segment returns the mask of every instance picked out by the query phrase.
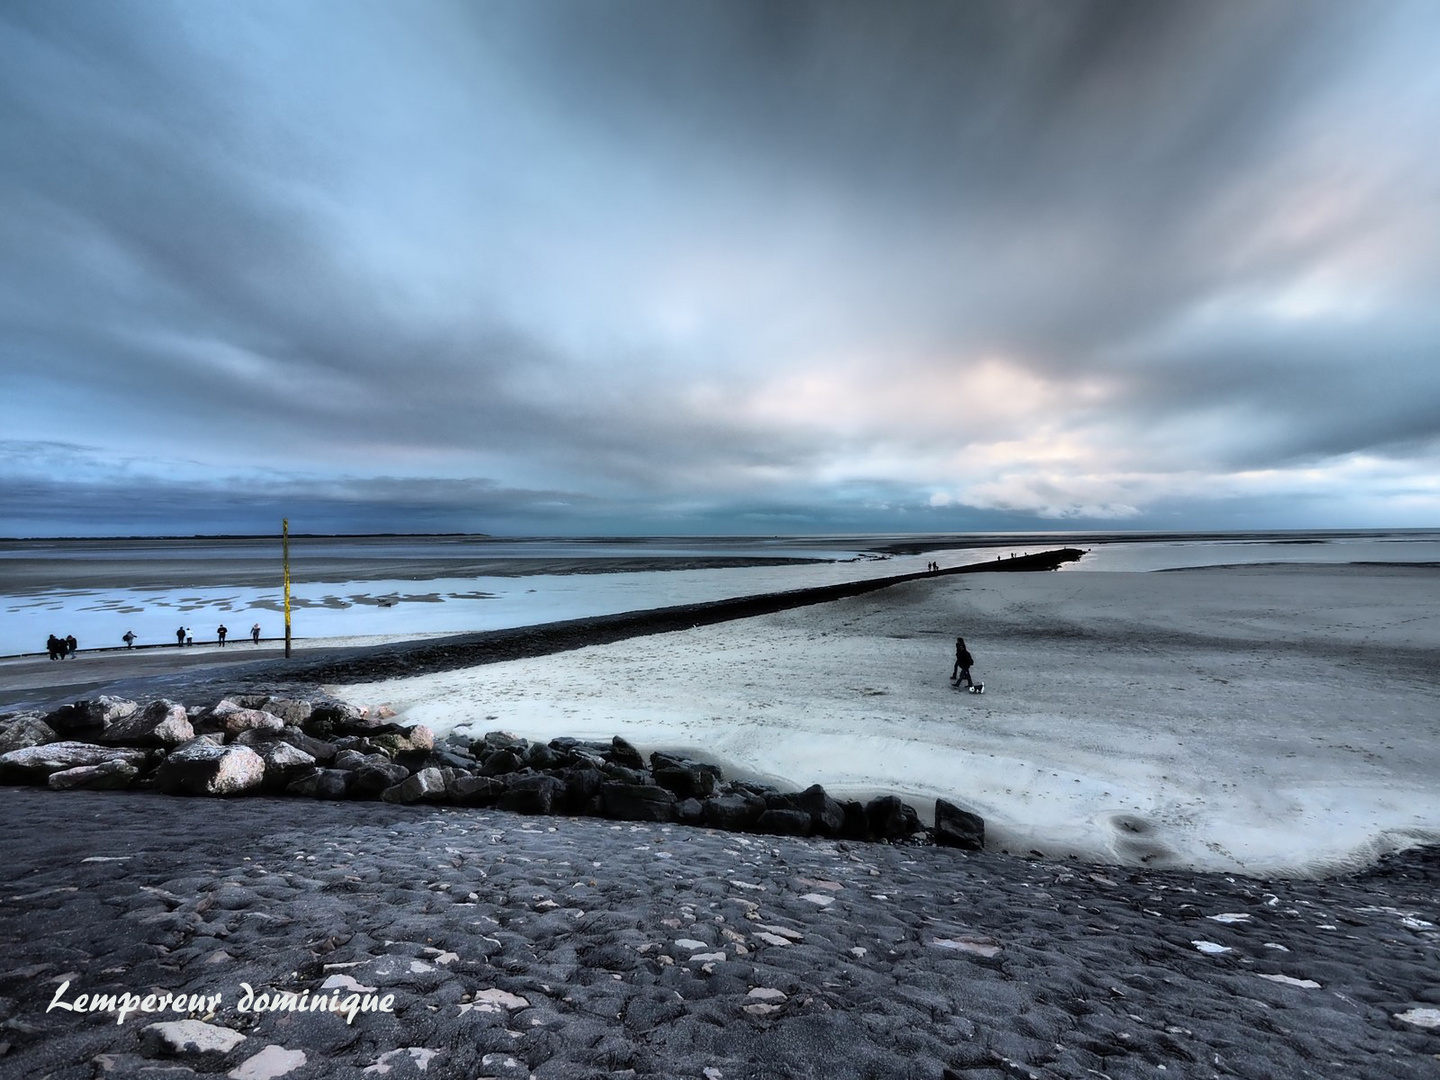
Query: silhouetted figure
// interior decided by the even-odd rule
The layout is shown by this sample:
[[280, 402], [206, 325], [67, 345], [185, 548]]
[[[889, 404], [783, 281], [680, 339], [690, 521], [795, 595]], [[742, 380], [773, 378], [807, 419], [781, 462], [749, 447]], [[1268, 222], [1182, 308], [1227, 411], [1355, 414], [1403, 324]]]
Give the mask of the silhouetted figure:
[[253, 643], [258, 646], [260, 642], [261, 628], [258, 622], [251, 627], [251, 634]]
[[182, 647], [185, 645], [186, 635], [186, 630], [183, 626], [178, 628], [176, 632], [177, 642], [177, 647]]
[[69, 635], [64, 639], [65, 651], [66, 657], [74, 657], [78, 650], [78, 641], [73, 635]]
[[136, 640], [136, 636], [133, 631], [129, 630], [122, 636], [122, 640], [125, 642], [127, 649], [133, 648], [134, 641]]
[[51, 661], [63, 658], [64, 642], [53, 634], [50, 634], [47, 640], [47, 646], [48, 656]]
[[955, 663], [952, 672], [951, 681], [955, 683], [957, 689], [963, 683], [973, 688], [975, 684], [970, 671], [974, 661], [972, 656], [966, 647], [963, 637], [957, 637]]
[[221, 624], [217, 629], [217, 635], [218, 643], [222, 648], [226, 643], [226, 637], [228, 630], [224, 624]]

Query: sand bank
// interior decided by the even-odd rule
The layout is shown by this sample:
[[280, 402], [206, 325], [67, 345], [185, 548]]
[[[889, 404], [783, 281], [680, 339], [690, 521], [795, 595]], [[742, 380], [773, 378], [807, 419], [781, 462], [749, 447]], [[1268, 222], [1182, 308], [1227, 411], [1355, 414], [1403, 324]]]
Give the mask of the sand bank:
[[[993, 846], [1007, 850], [1260, 874], [1326, 872], [1367, 863], [1380, 851], [1440, 838], [1440, 747], [1432, 727], [1440, 702], [1432, 661], [1440, 648], [1440, 573], [1423, 567], [1286, 566], [1144, 574], [971, 575], [915, 580], [852, 599], [544, 656], [401, 679], [333, 687], [351, 702], [396, 707], [403, 722], [477, 733], [500, 727], [533, 739], [622, 735], [643, 748], [689, 751], [747, 773], [802, 786], [817, 781], [841, 796], [891, 791], [918, 799], [949, 798], [986, 817]], [[956, 694], [947, 681], [957, 632], [969, 641], [986, 694]]]

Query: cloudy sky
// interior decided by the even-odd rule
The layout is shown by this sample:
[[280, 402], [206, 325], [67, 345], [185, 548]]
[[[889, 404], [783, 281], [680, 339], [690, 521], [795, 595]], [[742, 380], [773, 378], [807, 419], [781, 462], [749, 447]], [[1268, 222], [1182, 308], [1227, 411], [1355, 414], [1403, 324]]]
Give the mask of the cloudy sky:
[[1177, 3], [607, 0], [4, 0], [0, 19], [0, 535], [273, 532], [284, 515], [295, 531], [476, 531], [527, 534], [1436, 526], [1440, 508], [1440, 6], [1431, 0], [1209, 0]]

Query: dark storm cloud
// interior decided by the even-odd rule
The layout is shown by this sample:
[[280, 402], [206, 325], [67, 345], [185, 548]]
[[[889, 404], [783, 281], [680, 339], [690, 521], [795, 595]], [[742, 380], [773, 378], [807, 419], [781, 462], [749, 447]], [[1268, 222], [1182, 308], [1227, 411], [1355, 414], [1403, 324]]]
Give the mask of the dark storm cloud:
[[[117, 461], [138, 455], [165, 514], [254, 504], [263, 517], [279, 498], [314, 499], [325, 475], [373, 517], [482, 505], [506, 520], [706, 520], [869, 521], [900, 509], [1128, 516], [1231, 484], [1226, 475], [1377, 456], [1416, 476], [1434, 470], [1440, 411], [1440, 323], [1429, 313], [1440, 274], [1439, 86], [1428, 51], [1440, 19], [1426, 4], [1152, 3], [376, 3], [216, 5], [16, 1], [0, 9], [0, 339], [14, 438], [82, 443]], [[59, 519], [85, 483], [130, 501], [139, 492], [60, 457], [41, 480], [12, 461], [11, 505]], [[253, 469], [275, 469], [276, 489], [228, 480]], [[1317, 495], [1269, 491], [1276, 514]]]

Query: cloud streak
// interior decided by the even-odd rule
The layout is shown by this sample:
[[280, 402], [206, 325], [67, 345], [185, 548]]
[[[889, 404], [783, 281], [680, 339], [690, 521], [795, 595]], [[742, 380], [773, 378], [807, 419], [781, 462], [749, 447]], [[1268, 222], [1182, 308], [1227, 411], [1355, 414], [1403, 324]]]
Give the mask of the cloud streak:
[[[1023, 527], [1055, 520], [1161, 527], [1433, 524], [1440, 430], [1439, 204], [1432, 146], [1440, 142], [1440, 82], [1428, 55], [1440, 18], [1427, 3], [1322, 6], [1305, 3], [801, 3], [295, 4], [14, 3], [0, 11], [0, 370], [12, 408], [0, 457], [0, 502], [36, 529], [190, 532], [266, 517], [287, 500], [341, 529], [403, 519], [485, 531], [749, 531], [782, 520], [795, 529]], [[62, 443], [39, 473], [19, 446]]]

